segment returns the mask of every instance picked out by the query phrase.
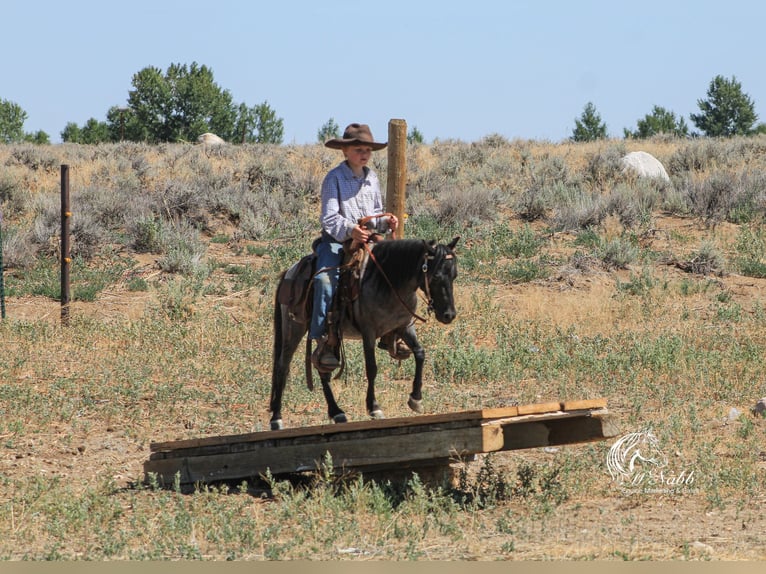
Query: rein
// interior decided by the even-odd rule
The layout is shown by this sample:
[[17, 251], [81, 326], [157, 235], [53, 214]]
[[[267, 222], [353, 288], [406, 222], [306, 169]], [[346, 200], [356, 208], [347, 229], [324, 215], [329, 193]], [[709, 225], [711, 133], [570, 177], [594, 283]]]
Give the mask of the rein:
[[[368, 243], [364, 243], [364, 247], [370, 258], [372, 260], [391, 289], [396, 295], [399, 301], [406, 310], [415, 318], [424, 323], [428, 320], [419, 315], [412, 309], [407, 304], [401, 297], [398, 292], [393, 286], [391, 282], [374, 255]], [[432, 302], [430, 296], [429, 281], [427, 275], [427, 257], [423, 264], [422, 269], [424, 273], [424, 282], [427, 299], [427, 308], [429, 312], [433, 309]]]

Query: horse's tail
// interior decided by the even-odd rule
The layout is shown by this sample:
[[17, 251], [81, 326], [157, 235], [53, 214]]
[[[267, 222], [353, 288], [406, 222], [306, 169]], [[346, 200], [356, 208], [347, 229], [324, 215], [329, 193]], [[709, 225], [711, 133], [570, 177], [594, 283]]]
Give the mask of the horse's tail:
[[[284, 345], [283, 314], [282, 305], [279, 299], [279, 294], [286, 275], [288, 271], [284, 271], [280, 276], [274, 298], [273, 321], [273, 343], [272, 384], [272, 389], [271, 396], [273, 401], [276, 388], [279, 385], [285, 385], [284, 381], [278, 380], [281, 375], [277, 375], [286, 367], [281, 362]], [[310, 357], [311, 351], [311, 340], [307, 336], [306, 359], [306, 369], [307, 385], [309, 390], [313, 390], [312, 366]]]
[[311, 339], [308, 334], [306, 338], [305, 361], [305, 367], [307, 387], [309, 391], [313, 391], [314, 387], [313, 380], [313, 372], [311, 358]]
[[282, 306], [279, 300], [279, 296], [280, 288], [284, 280], [286, 274], [286, 270], [280, 276], [274, 296], [273, 321], [273, 350], [271, 400], [273, 404], [278, 384], [285, 384], [278, 380], [280, 371], [280, 364], [284, 343]]

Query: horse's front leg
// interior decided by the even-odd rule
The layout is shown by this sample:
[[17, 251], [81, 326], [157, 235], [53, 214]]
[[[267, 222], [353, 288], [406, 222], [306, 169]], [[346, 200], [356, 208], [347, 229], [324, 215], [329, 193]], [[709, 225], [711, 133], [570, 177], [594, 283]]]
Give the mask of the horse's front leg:
[[411, 410], [419, 414], [423, 413], [422, 398], [422, 382], [423, 370], [425, 359], [425, 351], [418, 340], [415, 332], [414, 325], [410, 324], [406, 329], [401, 332], [401, 337], [407, 345], [412, 351], [415, 362], [415, 373], [413, 381], [412, 391], [408, 399], [408, 405]]
[[345, 413], [338, 405], [336, 401], [330, 384], [332, 372], [320, 372], [320, 378], [323, 392], [328, 408], [328, 415], [331, 420], [336, 423], [344, 423], [348, 421]]
[[366, 376], [368, 384], [366, 398], [366, 407], [369, 415], [374, 419], [381, 419], [385, 418], [384, 414], [377, 402], [375, 394], [375, 382], [377, 374], [377, 365], [375, 353], [375, 345], [376, 339], [373, 337], [363, 336], [363, 342]]

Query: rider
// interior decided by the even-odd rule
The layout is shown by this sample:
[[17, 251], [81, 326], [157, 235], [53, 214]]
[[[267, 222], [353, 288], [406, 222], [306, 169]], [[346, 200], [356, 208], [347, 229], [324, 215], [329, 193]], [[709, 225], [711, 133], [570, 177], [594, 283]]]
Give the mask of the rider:
[[[318, 272], [314, 280], [314, 295], [312, 317], [310, 327], [310, 338], [316, 341], [316, 348], [312, 355], [312, 362], [318, 370], [330, 371], [340, 366], [336, 350], [327, 344], [328, 315], [339, 278], [343, 257], [343, 243], [349, 239], [359, 243], [366, 243], [375, 232], [389, 230], [394, 233], [398, 226], [398, 219], [393, 215], [386, 217], [373, 217], [384, 214], [380, 186], [377, 174], [367, 166], [372, 152], [385, 148], [388, 144], [375, 141], [367, 124], [352, 123], [346, 127], [342, 137], [328, 140], [324, 145], [329, 148], [342, 150], [345, 159], [325, 176], [321, 189], [321, 240], [316, 248]], [[359, 220], [373, 216], [368, 225], [360, 225]]]

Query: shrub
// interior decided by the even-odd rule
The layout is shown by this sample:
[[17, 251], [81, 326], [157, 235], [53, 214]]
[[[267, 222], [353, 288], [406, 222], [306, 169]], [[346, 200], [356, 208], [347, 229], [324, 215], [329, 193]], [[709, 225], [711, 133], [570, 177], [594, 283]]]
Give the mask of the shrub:
[[627, 152], [623, 144], [609, 146], [609, 147], [590, 156], [585, 172], [585, 181], [595, 190], [605, 190], [610, 183], [618, 181], [624, 178], [622, 159]]
[[476, 185], [469, 188], [461, 188], [454, 186], [450, 186], [440, 193], [435, 204], [425, 210], [432, 215], [440, 225], [447, 226], [452, 225], [467, 226], [494, 221], [497, 217], [502, 198], [498, 190]]
[[678, 265], [678, 266], [687, 271], [692, 273], [704, 275], [723, 275], [725, 270], [725, 259], [718, 249], [708, 241], [704, 241], [697, 252], [692, 253], [689, 260]]
[[556, 201], [557, 205], [551, 218], [551, 226], [557, 231], [574, 231], [600, 225], [608, 213], [605, 200], [601, 195], [584, 193], [578, 188], [567, 187], [562, 189], [565, 195]]
[[5, 268], [9, 268], [26, 269], [34, 263], [36, 251], [30, 237], [30, 232], [21, 230], [17, 226], [4, 224], [2, 228], [2, 263]]
[[618, 237], [606, 242], [604, 245], [599, 248], [599, 257], [607, 269], [625, 269], [638, 258], [638, 248], [633, 242], [622, 237]]
[[179, 273], [183, 275], [206, 275], [210, 270], [202, 258], [207, 248], [200, 240], [198, 230], [188, 223], [182, 222], [175, 225], [166, 228], [162, 236], [162, 250], [163, 256], [157, 261], [161, 270], [171, 273]]
[[748, 276], [761, 278], [766, 277], [766, 237], [765, 239], [762, 227], [742, 226], [737, 237], [735, 248], [737, 253], [736, 264], [742, 274]]
[[163, 253], [163, 239], [164, 227], [162, 219], [153, 215], [140, 217], [129, 225], [129, 235], [132, 239], [131, 246], [138, 253]]

